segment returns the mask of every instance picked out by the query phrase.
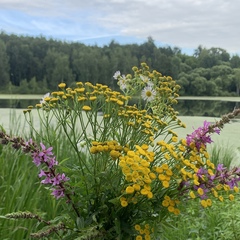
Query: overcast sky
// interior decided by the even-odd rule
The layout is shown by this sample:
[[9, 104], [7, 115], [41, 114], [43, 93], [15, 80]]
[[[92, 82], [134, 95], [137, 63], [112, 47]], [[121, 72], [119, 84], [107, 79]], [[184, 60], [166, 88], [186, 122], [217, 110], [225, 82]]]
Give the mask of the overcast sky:
[[189, 49], [195, 49], [200, 45], [207, 48], [216, 47], [222, 48], [233, 54], [240, 53], [240, 0], [0, 0], [0, 30], [10, 33], [33, 36], [43, 35], [44, 37], [70, 41], [78, 41], [86, 43], [107, 44], [113, 39], [121, 44], [128, 43], [144, 43], [150, 35], [154, 39], [156, 44], [160, 43], [164, 46], [177, 46], [186, 51]]

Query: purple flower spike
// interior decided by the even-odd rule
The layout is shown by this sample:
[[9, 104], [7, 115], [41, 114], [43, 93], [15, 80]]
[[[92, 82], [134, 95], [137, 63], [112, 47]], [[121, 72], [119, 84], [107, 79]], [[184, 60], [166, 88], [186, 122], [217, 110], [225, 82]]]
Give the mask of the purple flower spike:
[[39, 157], [42, 157], [43, 161], [46, 162], [47, 162], [47, 161], [51, 155], [52, 157], [53, 155], [54, 154], [50, 151], [54, 148], [53, 147], [49, 147], [47, 150], [45, 146], [43, 143], [40, 143], [40, 145], [42, 149], [43, 150], [39, 153]]
[[[205, 120], [203, 124], [203, 127], [200, 127], [197, 129], [191, 134], [187, 135], [186, 139], [187, 141], [187, 143], [188, 147], [191, 143], [195, 143], [195, 145], [198, 150], [201, 148], [202, 144], [203, 144], [205, 147], [207, 143], [209, 143], [213, 142], [210, 136], [210, 131], [211, 123]], [[214, 128], [213, 131], [218, 134], [220, 134], [220, 129], [218, 128]]]
[[218, 164], [217, 168], [217, 172], [218, 170], [219, 172], [225, 170], [227, 168], [223, 166], [225, 165], [221, 164]]
[[46, 176], [45, 170], [44, 172], [41, 168], [39, 175], [38, 175], [40, 178], [44, 176]]
[[60, 188], [56, 189], [55, 188], [52, 192], [52, 195], [57, 199], [58, 199], [65, 196], [64, 191], [64, 189]]
[[[52, 152], [53, 147], [46, 148], [46, 146], [42, 143], [40, 143], [41, 149], [38, 148], [31, 138], [27, 143], [26, 141], [26, 147], [28, 147], [31, 151], [31, 156], [33, 160], [34, 163], [37, 167], [41, 165], [45, 166], [46, 170], [42, 169], [41, 169], [39, 175], [38, 173], [39, 178], [45, 178], [40, 182], [43, 184], [47, 184], [51, 185], [52, 189], [52, 195], [56, 197], [58, 199], [65, 196], [64, 191], [65, 193], [65, 189], [64, 182], [68, 181], [69, 179], [70, 178], [66, 177], [64, 173], [60, 174], [61, 173], [56, 173], [54, 166], [58, 165], [58, 160], [57, 162], [56, 158]], [[71, 199], [70, 198], [67, 194], [69, 200]]]
[[33, 160], [34, 164], [38, 167], [41, 163], [41, 158], [39, 156], [38, 152], [34, 152], [32, 155]]
[[49, 168], [51, 168], [56, 165], [58, 165], [58, 162], [57, 162], [55, 157], [50, 158], [48, 160], [48, 164]]

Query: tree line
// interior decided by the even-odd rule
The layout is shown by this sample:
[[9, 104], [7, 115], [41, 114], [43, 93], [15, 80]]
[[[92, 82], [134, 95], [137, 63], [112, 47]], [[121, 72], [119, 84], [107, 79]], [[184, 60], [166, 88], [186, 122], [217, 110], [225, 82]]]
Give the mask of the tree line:
[[177, 47], [157, 47], [150, 36], [143, 44], [129, 44], [121, 45], [113, 40], [107, 45], [101, 47], [96, 45], [90, 46], [77, 42], [67, 42], [51, 39], [47, 39], [43, 36], [37, 37], [11, 35], [1, 32], [0, 35], [0, 93], [7, 93], [40, 94], [56, 90], [56, 86], [61, 82], [65, 82], [69, 87], [79, 81], [105, 84], [117, 90], [118, 86], [112, 76], [118, 69], [123, 74], [132, 72], [131, 68], [134, 66], [139, 66], [141, 62], [146, 62], [151, 69], [155, 69], [159, 71], [164, 75], [172, 76], [181, 86], [180, 94], [191, 96], [239, 96], [240, 90], [240, 57], [236, 55], [231, 56], [225, 49], [212, 47], [208, 49], [200, 45], [195, 50], [193, 56], [182, 53], [181, 49]]

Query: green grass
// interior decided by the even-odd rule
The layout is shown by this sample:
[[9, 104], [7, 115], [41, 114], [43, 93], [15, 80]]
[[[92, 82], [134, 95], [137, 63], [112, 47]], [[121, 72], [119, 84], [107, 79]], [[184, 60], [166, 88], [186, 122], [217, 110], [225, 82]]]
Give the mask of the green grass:
[[[236, 155], [236, 154], [238, 150], [236, 149], [232, 146], [231, 145], [222, 143], [221, 145], [216, 144], [212, 144], [212, 145], [209, 152], [210, 152], [210, 156], [211, 162], [213, 162], [216, 167], [217, 165], [218, 164], [223, 164], [229, 169], [231, 165], [232, 167], [238, 163], [236, 161], [235, 163]], [[240, 159], [239, 160], [240, 162]]]
[[[0, 193], [1, 191], [0, 200], [0, 215], [4, 215], [8, 213], [23, 211], [29, 211], [33, 213], [37, 213], [48, 219], [45, 220], [51, 220], [57, 216], [57, 211], [61, 209], [57, 206], [61, 203], [55, 200], [44, 187], [39, 184], [38, 173], [39, 171], [33, 163], [31, 159], [25, 155], [19, 154], [21, 153], [9, 147], [5, 147], [3, 150], [1, 147], [0, 162]], [[10, 239], [8, 240], [17, 239], [30, 239], [29, 233], [36, 231], [38, 226], [36, 220], [12, 220], [0, 218], [0, 239]]]
[[[9, 213], [23, 211], [21, 212], [27, 211], [38, 214], [46, 220], [51, 220], [60, 215], [63, 210], [64, 201], [57, 201], [54, 197], [50, 195], [50, 191], [40, 184], [40, 181], [38, 177], [39, 170], [32, 161], [31, 157], [23, 154], [21, 151], [17, 151], [10, 146], [6, 146], [0, 145], [0, 222], [0, 239], [9, 240], [14, 240], [31, 239], [30, 233], [38, 231], [41, 227], [37, 221], [29, 219], [25, 220], [21, 220], [5, 219], [3, 216]], [[25, 141], [29, 139], [28, 134], [29, 131], [23, 132], [23, 128], [18, 127], [22, 124], [13, 112], [10, 118], [11, 120], [9, 125], [12, 126], [10, 133], [6, 133], [13, 136], [24, 136]], [[51, 139], [56, 155], [60, 159], [67, 158], [72, 155], [66, 149], [65, 154], [60, 157], [60, 151], [58, 151], [64, 144], [65, 138], [59, 138], [53, 130]], [[37, 138], [36, 136], [32, 136], [30, 137]], [[38, 142], [42, 141], [38, 138]]]

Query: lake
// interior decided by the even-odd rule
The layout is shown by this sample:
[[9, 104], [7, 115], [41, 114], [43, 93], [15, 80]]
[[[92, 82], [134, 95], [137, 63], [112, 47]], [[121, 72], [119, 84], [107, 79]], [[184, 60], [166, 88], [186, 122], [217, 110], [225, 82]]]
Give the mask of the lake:
[[[202, 125], [205, 120], [212, 122], [219, 120], [221, 116], [232, 111], [236, 107], [240, 107], [240, 97], [180, 97], [178, 103], [175, 108], [179, 113], [179, 118], [186, 124], [187, 128], [185, 129], [180, 129], [176, 130], [180, 138], [185, 138], [187, 133], [190, 133], [195, 129]], [[24, 127], [24, 118], [23, 109], [30, 105], [36, 106], [34, 105], [39, 102], [43, 95], [10, 95], [0, 94], [0, 108], [1, 112], [0, 117], [0, 123], [8, 132], [13, 127], [12, 124], [11, 118], [17, 119], [17, 123], [13, 126], [20, 131], [25, 131], [29, 128], [26, 124]], [[240, 147], [240, 142], [239, 138], [240, 134], [240, 115], [239, 118], [226, 125], [220, 135], [214, 135], [213, 138], [214, 142], [226, 145], [226, 144], [231, 145], [235, 147]], [[37, 115], [38, 114], [34, 114], [34, 121], [38, 123]]]
[[[184, 116], [200, 116], [219, 117], [227, 113], [232, 111], [236, 107], [240, 107], [240, 97], [184, 97], [186, 96], [177, 98], [179, 101], [177, 105], [175, 105], [175, 109], [179, 112], [179, 115]], [[31, 105], [35, 106], [44, 95], [36, 95], [24, 94], [18, 95], [0, 94], [0, 108], [5, 108], [24, 109]]]

